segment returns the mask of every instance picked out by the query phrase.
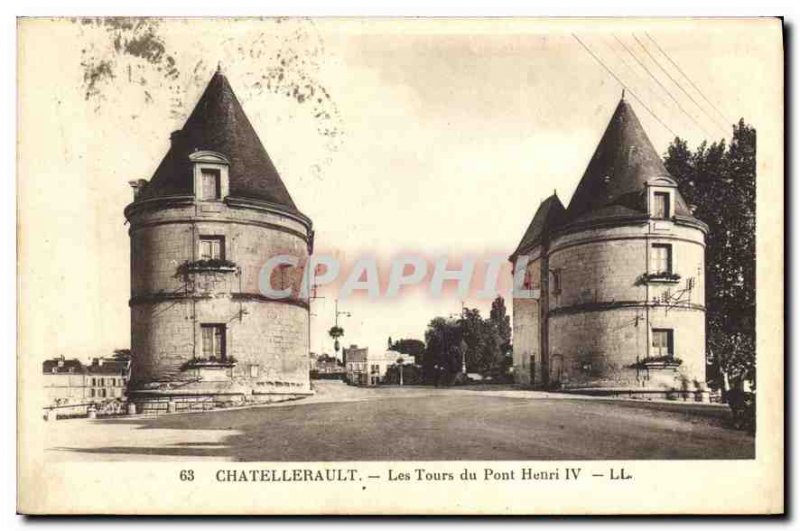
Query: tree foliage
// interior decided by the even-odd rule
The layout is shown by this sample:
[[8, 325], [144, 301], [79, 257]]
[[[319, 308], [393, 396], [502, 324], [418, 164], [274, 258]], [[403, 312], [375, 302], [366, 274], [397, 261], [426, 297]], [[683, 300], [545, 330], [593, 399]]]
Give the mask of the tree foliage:
[[729, 145], [723, 140], [710, 144], [703, 143], [693, 153], [687, 146], [687, 142], [677, 137], [669, 147], [665, 159], [665, 166], [678, 183], [682, 195], [688, 203], [696, 206], [695, 216], [710, 226], [706, 242], [706, 283], [707, 341], [709, 360], [709, 380], [720, 387], [723, 374], [733, 381], [747, 380], [755, 385], [755, 220], [756, 130], [741, 119], [733, 128], [733, 136]]
[[127, 360], [131, 358], [131, 349], [115, 349], [113, 352], [112, 358], [120, 360]]
[[425, 350], [425, 343], [421, 340], [409, 338], [404, 338], [390, 343], [390, 350], [400, 353], [409, 355], [414, 357], [416, 363], [421, 363]]
[[331, 338], [334, 339], [334, 349], [337, 354], [340, 349], [340, 345], [339, 338], [343, 337], [344, 333], [344, 329], [339, 326], [334, 326], [329, 329], [328, 333]]
[[461, 368], [459, 347], [461, 339], [461, 328], [456, 320], [437, 317], [431, 320], [425, 333], [426, 350], [423, 359], [423, 371], [426, 381], [431, 382], [436, 378], [436, 367], [440, 368], [447, 374], [457, 373]]
[[477, 308], [464, 308], [460, 317], [456, 319], [448, 319], [441, 317], [434, 318], [429, 324], [425, 334], [425, 348], [422, 365], [427, 380], [431, 382], [436, 366], [441, 367], [448, 375], [459, 373], [465, 363], [467, 372], [474, 373], [498, 375], [506, 372], [509, 366], [510, 342], [511, 331], [509, 318], [506, 312], [504, 300], [499, 296], [493, 303], [489, 319], [482, 318]]
[[507, 313], [505, 302], [503, 298], [499, 296], [493, 301], [490, 313], [490, 320], [495, 324], [499, 337], [503, 362], [502, 367], [505, 371], [513, 365], [512, 353], [511, 336], [512, 329], [511, 328], [510, 317]]

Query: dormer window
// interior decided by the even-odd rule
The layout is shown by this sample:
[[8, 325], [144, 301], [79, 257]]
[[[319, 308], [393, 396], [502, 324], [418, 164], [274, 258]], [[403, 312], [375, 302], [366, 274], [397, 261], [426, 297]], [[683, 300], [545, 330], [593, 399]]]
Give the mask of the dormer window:
[[227, 159], [221, 154], [209, 151], [198, 151], [191, 154], [189, 157], [194, 166], [194, 195], [200, 201], [219, 201], [225, 198], [229, 193], [228, 171], [229, 163]]
[[670, 192], [654, 192], [653, 205], [653, 212], [652, 217], [659, 219], [668, 219], [670, 216]]
[[649, 217], [656, 220], [671, 220], [675, 215], [675, 204], [677, 185], [672, 179], [665, 177], [660, 177], [647, 182], [647, 204]]
[[206, 169], [201, 170], [200, 196], [199, 199], [204, 200], [218, 200], [221, 198], [220, 183], [220, 171], [215, 169]]

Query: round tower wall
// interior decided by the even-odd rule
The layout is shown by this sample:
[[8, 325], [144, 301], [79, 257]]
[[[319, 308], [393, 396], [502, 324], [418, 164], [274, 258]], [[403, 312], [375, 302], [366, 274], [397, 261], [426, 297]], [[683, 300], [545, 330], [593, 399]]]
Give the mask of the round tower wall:
[[[704, 234], [698, 228], [667, 222], [652, 221], [636, 225], [591, 229], [557, 236], [551, 244], [548, 256], [550, 273], [560, 275], [560, 283], [549, 282], [548, 342], [550, 381], [566, 387], [601, 387], [694, 388], [705, 383]], [[654, 329], [672, 334], [671, 348], [673, 357], [682, 361], [678, 366], [658, 367], [642, 360], [656, 357], [652, 344]], [[670, 245], [672, 271], [679, 279], [648, 279], [647, 274], [653, 272], [652, 245]]]
[[[296, 255], [302, 263], [308, 258], [307, 227], [297, 219], [266, 211], [217, 203], [206, 205], [185, 204], [135, 211], [128, 216], [131, 223], [131, 283], [132, 383], [134, 388], [157, 387], [163, 383], [180, 381], [183, 388], [201, 392], [191, 381], [219, 379], [224, 382], [213, 385], [246, 392], [269, 392], [275, 388], [308, 390], [308, 311], [306, 301], [300, 300], [297, 291], [302, 280], [302, 268], [277, 269], [272, 279], [276, 289], [286, 286], [294, 289], [294, 296], [283, 301], [268, 300], [259, 290], [260, 272], [268, 259], [280, 254]], [[224, 346], [225, 359], [236, 361], [230, 367], [219, 370], [219, 377], [187, 369], [187, 361], [209, 358], [203, 351], [202, 324], [223, 325], [225, 329]], [[233, 264], [208, 269], [193, 267], [199, 259], [200, 236], [217, 238], [224, 242], [223, 258]]]

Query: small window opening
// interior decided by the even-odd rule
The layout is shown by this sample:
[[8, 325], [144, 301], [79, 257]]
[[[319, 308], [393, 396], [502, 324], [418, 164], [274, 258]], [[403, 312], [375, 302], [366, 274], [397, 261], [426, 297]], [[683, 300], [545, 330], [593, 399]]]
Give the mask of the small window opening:
[[669, 329], [654, 329], [652, 335], [652, 344], [651, 355], [654, 357], [674, 357], [674, 349], [673, 330]]
[[202, 338], [202, 348], [203, 356], [208, 359], [213, 358], [219, 360], [226, 360], [225, 329], [225, 324], [201, 324]]
[[201, 169], [201, 184], [200, 188], [201, 200], [218, 200], [221, 198], [220, 189], [220, 171], [213, 169]]
[[672, 246], [668, 244], [653, 244], [651, 248], [651, 273], [672, 273]]
[[199, 240], [199, 260], [223, 260], [225, 257], [224, 249], [225, 245], [225, 240], [223, 236], [201, 236]]
[[670, 216], [670, 194], [667, 192], [654, 192], [654, 204], [653, 217], [660, 219], [668, 219]]

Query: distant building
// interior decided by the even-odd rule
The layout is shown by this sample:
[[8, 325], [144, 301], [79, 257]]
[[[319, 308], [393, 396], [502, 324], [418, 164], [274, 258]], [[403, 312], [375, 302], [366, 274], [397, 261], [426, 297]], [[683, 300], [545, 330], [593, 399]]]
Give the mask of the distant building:
[[705, 394], [705, 298], [704, 269], [706, 225], [695, 218], [628, 103], [623, 99], [619, 104], [567, 208], [554, 193], [540, 205], [511, 260], [525, 275], [524, 287], [532, 297], [515, 296], [513, 312], [514, 350], [514, 376], [518, 383], [602, 393], [660, 397], [681, 393], [703, 399]]
[[130, 359], [126, 357], [104, 357], [94, 358], [89, 365], [85, 365], [77, 359], [68, 359], [61, 357], [43, 361], [43, 373], [48, 404], [58, 406], [98, 404], [111, 399], [125, 400], [126, 389], [130, 373]]
[[368, 385], [369, 381], [369, 377], [367, 365], [368, 348], [360, 348], [356, 345], [352, 345], [343, 349], [343, 354], [346, 371], [346, 379], [348, 383], [355, 385]]
[[94, 358], [91, 364], [86, 369], [86, 380], [88, 391], [88, 398], [93, 401], [111, 398], [125, 399], [126, 393], [126, 389], [130, 374], [130, 358], [123, 359], [117, 358], [101, 358]]
[[343, 379], [346, 373], [346, 370], [343, 363], [335, 357], [325, 354], [317, 355], [311, 352], [310, 357], [310, 364], [309, 368], [312, 379]]
[[43, 361], [44, 386], [48, 405], [84, 404], [88, 399], [88, 389], [86, 383], [86, 369], [78, 359], [66, 359], [63, 356], [56, 358]]
[[414, 357], [410, 355], [388, 350], [378, 354], [370, 354], [368, 348], [361, 348], [351, 344], [351, 348], [344, 348], [346, 370], [348, 383], [355, 385], [374, 386], [384, 382], [386, 377], [387, 369], [400, 361], [404, 364], [414, 364]]

